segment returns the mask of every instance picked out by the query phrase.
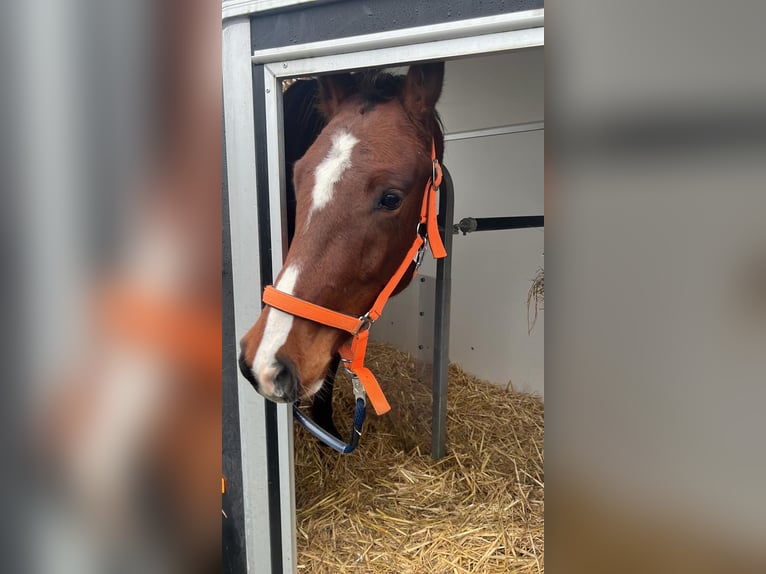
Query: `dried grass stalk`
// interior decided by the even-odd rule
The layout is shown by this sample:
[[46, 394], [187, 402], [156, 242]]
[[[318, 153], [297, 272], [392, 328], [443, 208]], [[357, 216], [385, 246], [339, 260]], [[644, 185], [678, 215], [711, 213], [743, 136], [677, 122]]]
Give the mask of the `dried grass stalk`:
[[[533, 280], [527, 295], [527, 309], [528, 331], [530, 334], [535, 325], [538, 318], [539, 310], [544, 310], [544, 268], [539, 268]], [[530, 308], [534, 305], [534, 315], [530, 318]]]

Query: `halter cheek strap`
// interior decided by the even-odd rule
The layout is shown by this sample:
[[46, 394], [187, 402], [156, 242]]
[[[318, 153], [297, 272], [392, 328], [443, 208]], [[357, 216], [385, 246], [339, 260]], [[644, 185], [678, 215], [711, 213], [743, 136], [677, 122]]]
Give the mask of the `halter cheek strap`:
[[435, 259], [446, 257], [447, 253], [439, 233], [436, 215], [436, 197], [442, 178], [442, 169], [436, 156], [435, 145], [432, 139], [431, 156], [433, 171], [425, 187], [418, 226], [415, 238], [404, 259], [378, 296], [369, 311], [361, 317], [355, 317], [326, 308], [280, 291], [271, 286], [264, 288], [263, 299], [264, 304], [295, 316], [344, 331], [351, 335], [351, 339], [340, 348], [339, 352], [347, 370], [361, 382], [373, 408], [379, 416], [388, 412], [391, 408], [377, 380], [371, 371], [363, 365], [371, 326], [381, 316], [383, 308], [413, 261], [416, 265], [415, 270], [416, 274], [423, 257], [426, 245], [430, 246], [431, 253]]

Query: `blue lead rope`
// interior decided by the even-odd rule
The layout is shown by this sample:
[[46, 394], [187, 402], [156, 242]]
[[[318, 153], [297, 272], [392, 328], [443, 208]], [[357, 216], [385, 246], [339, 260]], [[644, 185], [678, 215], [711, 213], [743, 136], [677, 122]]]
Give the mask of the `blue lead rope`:
[[323, 443], [342, 454], [347, 454], [353, 452], [356, 448], [362, 433], [362, 428], [366, 414], [366, 404], [364, 398], [358, 397], [356, 401], [352, 433], [348, 444], [344, 442], [328, 432], [301, 412], [297, 405], [293, 405], [293, 413], [295, 418], [315, 437]]

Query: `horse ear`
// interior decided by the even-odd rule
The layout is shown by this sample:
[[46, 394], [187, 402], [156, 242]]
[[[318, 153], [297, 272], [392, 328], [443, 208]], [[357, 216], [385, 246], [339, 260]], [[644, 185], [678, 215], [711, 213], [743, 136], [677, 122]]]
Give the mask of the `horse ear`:
[[337, 112], [339, 106], [350, 94], [354, 89], [355, 84], [354, 77], [349, 73], [319, 76], [319, 109], [327, 121]]
[[421, 117], [432, 114], [436, 104], [441, 94], [444, 76], [444, 61], [410, 66], [405, 81], [402, 97], [405, 108], [416, 117]]

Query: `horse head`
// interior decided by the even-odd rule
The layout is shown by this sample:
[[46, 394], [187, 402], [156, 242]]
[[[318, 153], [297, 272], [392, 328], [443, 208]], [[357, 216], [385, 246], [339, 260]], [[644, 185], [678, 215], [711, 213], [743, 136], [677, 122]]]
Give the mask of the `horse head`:
[[[442, 90], [444, 63], [413, 65], [405, 76], [365, 73], [332, 75], [319, 78], [319, 107], [327, 123], [306, 153], [294, 166], [293, 179], [296, 198], [295, 235], [274, 286], [278, 290], [323, 307], [354, 316], [364, 315], [403, 261], [416, 235], [425, 185], [432, 173], [432, 144], [440, 161], [443, 153], [443, 137], [435, 107]], [[274, 402], [291, 402], [314, 395], [321, 387], [333, 356], [350, 334], [267, 306], [241, 341], [240, 370], [260, 394]], [[394, 291], [401, 291], [410, 281], [414, 272], [414, 268], [406, 273]]]

